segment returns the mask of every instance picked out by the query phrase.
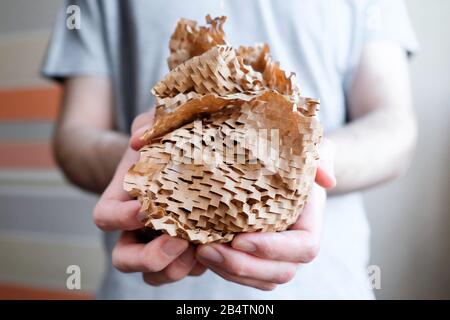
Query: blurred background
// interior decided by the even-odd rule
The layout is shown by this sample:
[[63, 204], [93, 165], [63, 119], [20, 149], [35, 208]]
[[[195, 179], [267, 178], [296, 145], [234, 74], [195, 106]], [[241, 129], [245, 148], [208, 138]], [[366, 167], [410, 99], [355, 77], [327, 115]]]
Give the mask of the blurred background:
[[[59, 1], [0, 0], [0, 298], [29, 297], [89, 298], [100, 282], [105, 262], [102, 249], [100, 235], [91, 220], [91, 213], [97, 197], [82, 192], [66, 183], [59, 172], [51, 155], [50, 138], [61, 97], [61, 89], [39, 77], [39, 70], [51, 31]], [[418, 147], [411, 167], [407, 175], [392, 183], [366, 192], [365, 199], [372, 228], [372, 252], [371, 263], [381, 267], [381, 289], [376, 291], [377, 298], [387, 299], [450, 298], [450, 73], [450, 0], [406, 0], [410, 15], [422, 49], [410, 64], [414, 99], [419, 123], [419, 136]], [[66, 267], [72, 264], [80, 265], [82, 272], [81, 292], [69, 293], [66, 289]]]

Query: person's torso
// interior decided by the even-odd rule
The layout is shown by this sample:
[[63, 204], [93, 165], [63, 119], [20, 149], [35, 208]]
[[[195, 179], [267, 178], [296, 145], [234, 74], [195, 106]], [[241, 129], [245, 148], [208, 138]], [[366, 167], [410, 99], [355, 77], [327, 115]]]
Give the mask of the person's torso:
[[178, 19], [182, 18], [193, 19], [204, 25], [206, 15], [216, 16], [224, 15], [228, 17], [224, 28], [229, 44], [236, 47], [258, 43], [268, 43], [274, 59], [281, 62], [282, 68], [288, 72], [295, 72], [302, 95], [321, 100], [320, 117], [326, 132], [334, 130], [344, 124], [346, 115], [344, 86], [350, 69], [353, 38], [352, 26], [355, 7], [353, 1], [337, 0], [332, 1], [322, 0], [284, 1], [256, 0], [205, 0], [183, 1], [172, 0], [156, 1], [134, 0], [136, 1], [102, 1], [101, 6], [105, 44], [113, 84], [118, 130], [127, 132], [135, 115], [152, 109], [154, 100], [149, 90], [168, 72], [166, 60], [169, 55], [168, 42]]
[[[152, 86], [168, 72], [166, 60], [169, 55], [168, 42], [178, 19], [185, 18], [196, 20], [202, 25], [207, 14], [212, 16], [227, 15], [227, 20], [224, 27], [228, 41], [232, 46], [249, 45], [264, 42], [269, 44], [274, 59], [280, 61], [282, 68], [288, 72], [295, 72], [302, 95], [321, 100], [320, 119], [327, 133], [344, 125], [346, 116], [345, 97], [345, 88], [351, 66], [354, 1], [336, 0], [271, 1], [267, 0], [225, 0], [221, 9], [221, 0], [205, 0], [183, 1], [170, 0], [152, 1], [107, 1], [101, 2], [104, 36], [111, 78], [113, 82], [117, 125], [120, 131], [127, 132], [135, 115], [153, 108]], [[365, 288], [365, 267], [368, 257], [369, 230], [359, 194], [330, 199], [326, 213], [325, 236], [319, 257], [313, 263], [301, 267], [296, 278], [288, 284], [268, 293], [230, 283], [209, 272], [201, 277], [189, 277], [176, 283], [156, 288], [145, 285], [140, 274], [123, 274], [110, 267], [100, 292], [99, 298], [189, 298], [193, 299], [214, 298], [328, 298], [372, 298], [371, 292]], [[117, 238], [116, 233], [105, 234], [107, 247], [110, 252]]]

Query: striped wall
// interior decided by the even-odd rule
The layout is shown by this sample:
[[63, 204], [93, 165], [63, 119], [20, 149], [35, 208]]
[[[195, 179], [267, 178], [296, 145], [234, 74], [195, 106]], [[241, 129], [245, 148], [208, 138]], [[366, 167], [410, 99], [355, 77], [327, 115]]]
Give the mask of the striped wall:
[[[12, 0], [0, 2], [0, 284], [7, 283], [65, 289], [65, 267], [70, 264], [78, 264], [82, 269], [82, 289], [91, 291], [96, 288], [100, 280], [105, 261], [99, 234], [91, 220], [91, 211], [97, 199], [68, 185], [54, 165], [50, 150], [50, 137], [61, 97], [60, 89], [39, 77], [39, 68], [48, 40], [53, 19], [60, 0]], [[420, 137], [415, 159], [407, 176], [386, 186], [370, 191], [365, 197], [372, 228], [372, 263], [382, 268], [382, 290], [376, 294], [382, 298], [450, 298], [450, 237], [448, 232], [450, 224], [449, 205], [450, 173], [448, 169], [450, 126], [449, 62], [450, 48], [448, 40], [450, 1], [436, 0], [426, 6], [422, 0], [407, 0], [407, 4], [423, 50], [413, 61], [411, 68], [414, 98], [418, 115]]]
[[53, 159], [50, 146], [52, 130], [61, 100], [61, 89], [53, 85], [39, 87], [31, 87], [0, 89], [0, 153], [2, 156], [0, 159], [0, 169], [55, 169], [55, 163]]
[[[66, 267], [71, 264], [78, 264], [82, 270], [82, 290], [93, 292], [100, 282], [105, 263], [100, 234], [92, 223], [91, 213], [97, 197], [85, 193], [69, 185], [56, 166], [51, 149], [51, 136], [59, 110], [63, 90], [55, 84], [41, 78], [39, 71], [48, 41], [53, 17], [59, 4], [59, 0], [45, 0], [37, 2], [19, 0], [0, 3], [0, 221], [0, 284], [22, 285], [43, 288], [53, 288], [65, 290]], [[10, 16], [15, 10], [20, 16], [19, 21]]]

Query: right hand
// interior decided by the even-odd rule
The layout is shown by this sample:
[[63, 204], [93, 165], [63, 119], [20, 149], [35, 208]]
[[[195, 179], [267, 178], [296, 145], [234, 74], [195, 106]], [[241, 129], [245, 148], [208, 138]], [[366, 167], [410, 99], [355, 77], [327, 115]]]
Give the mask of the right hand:
[[95, 224], [103, 231], [121, 231], [121, 235], [112, 252], [112, 263], [119, 270], [123, 272], [141, 272], [146, 283], [156, 286], [180, 280], [188, 275], [201, 275], [206, 269], [195, 258], [195, 248], [185, 240], [177, 238], [164, 234], [147, 243], [140, 243], [135, 232], [145, 226], [139, 213], [141, 206], [138, 200], [134, 200], [123, 189], [123, 178], [130, 167], [138, 160], [140, 154], [136, 151], [143, 145], [137, 137], [139, 133], [143, 133], [152, 121], [154, 112], [149, 112], [136, 118], [132, 128], [135, 139], [130, 142], [131, 147], [127, 149], [116, 170], [114, 177], [100, 198], [94, 210], [93, 216]]

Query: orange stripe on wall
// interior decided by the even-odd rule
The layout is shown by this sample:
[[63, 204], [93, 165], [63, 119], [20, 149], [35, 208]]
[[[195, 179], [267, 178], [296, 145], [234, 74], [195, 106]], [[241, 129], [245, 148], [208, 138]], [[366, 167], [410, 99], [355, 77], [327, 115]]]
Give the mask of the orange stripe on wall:
[[95, 298], [92, 294], [85, 292], [81, 293], [77, 293], [71, 292], [67, 290], [53, 290], [45, 288], [37, 288], [21, 286], [17, 285], [5, 284], [0, 284], [0, 300], [67, 300], [86, 300]]
[[25, 143], [15, 144], [3, 143], [0, 146], [0, 168], [3, 169], [23, 168], [34, 169], [52, 169], [56, 167], [53, 157], [50, 144], [40, 143], [41, 144]]
[[34, 88], [6, 89], [0, 90], [0, 121], [35, 120], [55, 120], [57, 116], [62, 96], [62, 89], [58, 86], [48, 86], [50, 87]]

